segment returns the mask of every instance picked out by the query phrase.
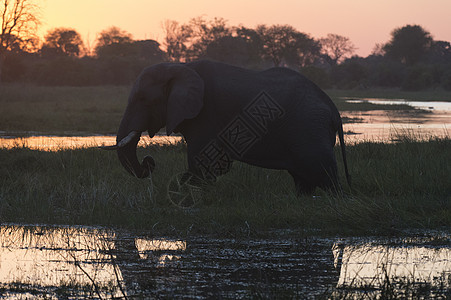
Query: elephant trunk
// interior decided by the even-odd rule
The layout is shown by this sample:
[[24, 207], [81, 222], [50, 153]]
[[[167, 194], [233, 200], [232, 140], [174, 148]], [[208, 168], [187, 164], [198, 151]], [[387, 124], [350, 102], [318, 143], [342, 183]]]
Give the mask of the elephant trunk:
[[120, 162], [125, 169], [131, 174], [136, 177], [141, 178], [145, 178], [149, 176], [155, 167], [155, 162], [152, 157], [148, 156], [145, 157], [142, 164], [139, 163], [136, 152], [138, 143], [140, 139], [141, 132], [135, 131], [128, 132], [126, 128], [121, 124], [117, 137], [117, 144], [114, 150], [117, 150], [118, 157]]

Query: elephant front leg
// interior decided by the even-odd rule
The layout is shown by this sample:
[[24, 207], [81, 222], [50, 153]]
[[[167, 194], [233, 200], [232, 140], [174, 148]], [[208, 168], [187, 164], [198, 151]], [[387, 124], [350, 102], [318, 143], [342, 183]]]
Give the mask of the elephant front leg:
[[207, 148], [200, 152], [195, 152], [192, 148], [188, 147], [188, 171], [182, 174], [178, 174], [173, 178], [168, 186], [168, 197], [175, 206], [183, 208], [190, 208], [194, 206], [203, 199], [203, 192], [206, 185], [215, 181], [217, 177], [229, 171], [232, 163], [232, 161], [226, 153], [222, 152], [217, 153], [213, 152], [214, 149]]
[[215, 182], [218, 177], [227, 173], [231, 168], [233, 161], [230, 155], [221, 147], [214, 141], [210, 143], [199, 151], [197, 151], [191, 147], [188, 146], [188, 164], [189, 168], [188, 172], [206, 181]]

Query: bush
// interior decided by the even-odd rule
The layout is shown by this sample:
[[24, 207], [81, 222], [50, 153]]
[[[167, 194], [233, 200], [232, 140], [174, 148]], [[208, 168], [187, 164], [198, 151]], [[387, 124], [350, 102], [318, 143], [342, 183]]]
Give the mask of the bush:
[[448, 70], [444, 72], [444, 73], [441, 78], [441, 87], [442, 87], [446, 90], [450, 90], [451, 92], [451, 66], [449, 66]]
[[323, 89], [327, 89], [331, 87], [331, 83], [329, 75], [325, 69], [318, 67], [312, 66], [303, 67], [300, 71], [303, 75], [312, 81], [317, 85]]
[[98, 60], [99, 68], [100, 71], [99, 78], [100, 81], [107, 84], [120, 85], [128, 85], [134, 82], [134, 81], [143, 69], [149, 65], [147, 61], [124, 57], [113, 56], [106, 58]]
[[387, 61], [379, 64], [375, 65], [372, 74], [372, 85], [383, 87], [399, 87], [402, 85], [405, 75], [405, 68], [402, 64], [394, 62]]
[[416, 65], [418, 66], [411, 67], [408, 71], [407, 75], [401, 87], [405, 90], [413, 91], [417, 91], [433, 87], [434, 79], [433, 73], [430, 67], [420, 65]]
[[29, 70], [24, 81], [46, 86], [83, 86], [106, 85], [128, 85], [132, 83], [143, 69], [149, 65], [149, 61], [130, 58], [116, 57], [111, 57], [99, 59], [87, 57], [83, 58], [62, 57], [46, 59], [42, 58], [35, 60]]
[[350, 89], [355, 88], [361, 86], [366, 86], [368, 83], [368, 71], [366, 66], [359, 62], [351, 59], [346, 61], [340, 65], [334, 67], [331, 71], [331, 77], [333, 82], [336, 87], [346, 89]]
[[14, 82], [21, 81], [25, 78], [29, 68], [28, 64], [28, 60], [30, 60], [31, 54], [21, 53], [8, 53], [2, 67], [0, 80], [3, 82]]
[[91, 73], [95, 70], [95, 66], [92, 65], [83, 60], [70, 57], [58, 57], [60, 58], [42, 59], [35, 62], [28, 77], [28, 81], [41, 85], [50, 86], [79, 86], [92, 85], [93, 80], [95, 80], [95, 74]]

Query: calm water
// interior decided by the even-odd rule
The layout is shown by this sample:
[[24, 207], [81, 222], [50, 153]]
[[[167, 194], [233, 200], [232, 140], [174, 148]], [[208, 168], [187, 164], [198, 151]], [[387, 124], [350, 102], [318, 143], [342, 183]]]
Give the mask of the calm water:
[[401, 99], [385, 99], [368, 98], [364, 99], [348, 99], [347, 102], [352, 103], [370, 103], [380, 105], [389, 105], [404, 104], [416, 109], [403, 111], [391, 110], [354, 111], [352, 112], [347, 111], [342, 113], [342, 117], [350, 118], [352, 121], [344, 125], [344, 131], [349, 133], [346, 139], [351, 142], [370, 141], [386, 141], [395, 140], [398, 135], [407, 135], [411, 137], [427, 139], [431, 137], [447, 137], [451, 135], [451, 102], [429, 101], [431, 102], [409, 101]]
[[355, 239], [295, 238], [284, 232], [277, 233], [278, 239], [220, 239], [204, 237], [190, 237], [182, 239], [158, 238], [101, 228], [2, 225], [0, 229], [0, 290], [4, 298], [25, 297], [31, 295], [54, 298], [67, 296], [104, 298], [141, 296], [155, 298], [245, 298], [262, 296], [285, 298], [309, 298], [345, 295], [380, 295], [381, 289], [388, 280], [396, 288], [402, 288], [402, 281], [428, 286], [429, 295], [444, 295], [451, 287], [451, 252], [450, 235], [442, 233], [415, 238], [382, 240], [374, 239]]
[[[436, 101], [426, 102], [380, 99], [370, 98], [366, 99], [349, 99], [348, 102], [358, 103], [365, 102], [382, 105], [393, 104], [405, 104], [414, 107], [419, 110], [398, 111], [382, 110], [343, 112], [342, 117], [349, 118], [349, 122], [344, 124], [345, 138], [348, 143], [367, 141], [388, 141], [395, 140], [398, 135], [408, 135], [415, 138], [446, 137], [451, 135], [451, 102], [440, 102]], [[10, 148], [16, 146], [26, 146], [33, 149], [56, 151], [61, 149], [91, 147], [115, 144], [115, 136], [104, 136], [98, 135], [77, 137], [71, 136], [48, 136], [37, 133], [8, 133], [0, 131], [0, 147]], [[143, 134], [140, 145], [153, 144], [165, 144], [176, 143], [182, 139], [178, 136], [157, 136], [152, 139]]]

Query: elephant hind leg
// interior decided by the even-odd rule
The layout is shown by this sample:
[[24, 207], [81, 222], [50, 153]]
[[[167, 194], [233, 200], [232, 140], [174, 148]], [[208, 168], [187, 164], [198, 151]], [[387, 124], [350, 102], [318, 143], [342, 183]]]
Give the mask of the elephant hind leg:
[[296, 192], [298, 196], [307, 195], [312, 195], [315, 190], [316, 186], [307, 178], [292, 171], [288, 171], [293, 178], [295, 184]]
[[322, 155], [315, 155], [305, 156], [298, 161], [297, 168], [289, 171], [294, 180], [298, 194], [312, 194], [316, 187], [335, 193], [339, 193], [341, 187], [338, 181], [338, 175], [336, 162], [332, 150]]

